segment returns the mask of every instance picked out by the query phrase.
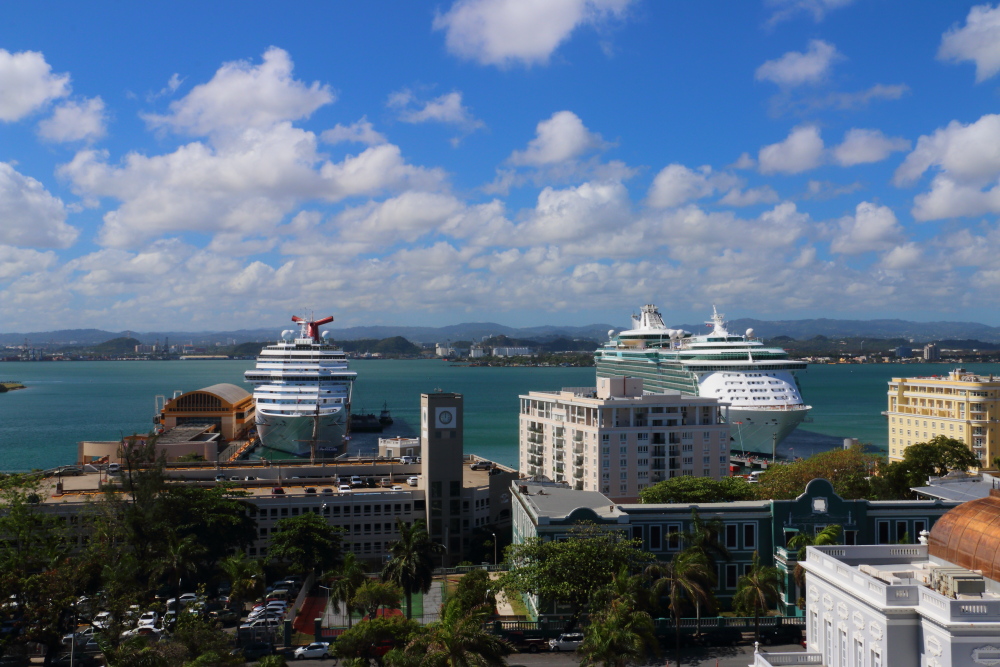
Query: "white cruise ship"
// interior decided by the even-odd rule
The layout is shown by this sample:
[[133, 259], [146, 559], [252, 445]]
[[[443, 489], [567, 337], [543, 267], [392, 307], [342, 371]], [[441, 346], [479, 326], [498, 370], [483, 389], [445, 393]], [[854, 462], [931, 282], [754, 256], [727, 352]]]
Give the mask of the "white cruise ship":
[[254, 369], [245, 372], [245, 381], [254, 385], [257, 433], [265, 447], [299, 456], [310, 456], [313, 442], [325, 452], [342, 453], [349, 420], [353, 384], [357, 372], [350, 371], [344, 352], [328, 341], [328, 332], [319, 333], [319, 326], [333, 321], [333, 316], [311, 321], [292, 316], [292, 320], [299, 325], [299, 331], [285, 330], [277, 344], [264, 347], [261, 351]]
[[618, 333], [609, 332], [609, 341], [594, 353], [598, 377], [626, 376], [642, 378], [645, 392], [655, 393], [678, 391], [684, 394], [715, 398], [728, 407], [733, 449], [768, 453], [802, 422], [811, 406], [804, 404], [794, 373], [807, 369], [807, 363], [790, 359], [784, 349], [767, 347], [748, 330], [744, 335], [732, 335], [725, 327], [724, 316], [713, 310], [713, 317], [707, 324], [714, 328], [708, 335], [694, 335], [686, 331], [666, 328], [656, 305], [644, 305], [638, 317], [632, 316], [632, 329]]

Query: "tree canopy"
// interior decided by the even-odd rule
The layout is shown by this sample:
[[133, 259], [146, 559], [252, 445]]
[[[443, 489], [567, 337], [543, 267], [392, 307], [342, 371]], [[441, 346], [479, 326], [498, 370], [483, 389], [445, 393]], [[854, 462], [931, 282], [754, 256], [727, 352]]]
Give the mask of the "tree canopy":
[[297, 516], [281, 519], [276, 522], [269, 549], [270, 556], [275, 559], [289, 563], [292, 570], [305, 574], [332, 569], [339, 566], [342, 560], [342, 530], [332, 526], [317, 513], [305, 512]]
[[803, 493], [806, 485], [813, 479], [822, 478], [829, 480], [840, 497], [848, 499], [867, 498], [872, 494], [868, 478], [873, 475], [882, 459], [878, 456], [866, 453], [859, 444], [846, 449], [836, 449], [814, 455], [808, 458], [792, 462], [773, 465], [765, 473], [761, 475], [757, 491], [760, 498], [779, 499], [793, 499]]
[[640, 498], [642, 503], [698, 503], [729, 502], [745, 500], [752, 500], [757, 498], [755, 486], [742, 477], [726, 477], [718, 480], [708, 477], [680, 476], [661, 481], [640, 491]]

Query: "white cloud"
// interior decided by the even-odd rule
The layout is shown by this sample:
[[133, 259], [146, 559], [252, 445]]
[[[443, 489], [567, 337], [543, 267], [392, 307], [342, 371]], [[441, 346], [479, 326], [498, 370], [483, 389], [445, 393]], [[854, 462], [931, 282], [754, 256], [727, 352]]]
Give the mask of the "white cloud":
[[976, 83], [982, 82], [996, 75], [1000, 68], [1000, 6], [995, 8], [988, 4], [971, 7], [964, 27], [954, 26], [943, 35], [938, 54], [938, 59], [959, 62], [969, 60], [976, 64]]
[[56, 264], [57, 260], [55, 253], [51, 251], [40, 252], [33, 249], [21, 248], [0, 244], [0, 281], [10, 280], [21, 275], [46, 270]]
[[540, 166], [554, 164], [574, 159], [588, 152], [602, 149], [607, 146], [600, 135], [589, 131], [578, 116], [570, 111], [560, 111], [555, 113], [548, 119], [539, 122], [536, 127], [536, 137], [530, 141], [526, 149], [522, 151], [514, 151], [508, 160], [511, 164], [518, 165]]
[[373, 126], [365, 116], [348, 126], [337, 124], [334, 128], [324, 131], [321, 135], [321, 140], [326, 143], [333, 144], [344, 142], [362, 143], [370, 146], [387, 143], [386, 137], [375, 130]]
[[792, 87], [804, 84], [816, 84], [826, 79], [834, 62], [842, 57], [833, 45], [823, 41], [814, 39], [810, 41], [807, 52], [788, 52], [778, 59], [765, 62], [756, 71], [755, 76], [756, 80], [767, 80], [782, 86]]
[[98, 139], [105, 135], [105, 128], [106, 118], [104, 101], [99, 97], [95, 97], [81, 102], [67, 101], [57, 106], [50, 118], [40, 121], [38, 127], [39, 135], [44, 139], [57, 142], [67, 142]]
[[827, 109], [848, 111], [866, 108], [875, 100], [897, 100], [909, 93], [910, 87], [904, 84], [876, 84], [864, 90], [853, 92], [829, 92], [823, 95], [811, 94], [793, 94], [793, 90], [787, 89], [771, 98], [769, 106], [771, 115], [776, 117], [789, 113], [804, 115]]
[[776, 191], [769, 186], [765, 186], [743, 190], [738, 188], [734, 188], [728, 191], [718, 202], [730, 206], [739, 207], [755, 205], [761, 203], [773, 203], [778, 201], [779, 197]]
[[899, 137], [893, 138], [887, 137], [878, 129], [863, 129], [853, 128], [846, 133], [843, 142], [832, 150], [834, 160], [841, 166], [851, 166], [859, 164], [879, 162], [885, 159], [893, 152], [910, 150], [911, 146], [911, 141]]
[[30, 51], [12, 53], [0, 48], [0, 121], [13, 122], [21, 119], [56, 99], [67, 96], [70, 92], [70, 78], [68, 74], [53, 74], [42, 53]]
[[621, 18], [632, 0], [547, 0], [541, 3], [534, 0], [457, 0], [447, 12], [438, 15], [434, 21], [434, 29], [445, 30], [447, 50], [453, 54], [486, 65], [508, 66], [514, 64], [530, 65], [547, 63], [553, 52], [579, 27], [585, 25], [602, 25], [615, 18]]
[[426, 101], [419, 101], [410, 90], [404, 89], [389, 96], [388, 106], [399, 110], [399, 119], [408, 123], [415, 123], [436, 122], [458, 126], [466, 132], [471, 132], [484, 126], [483, 122], [473, 116], [468, 108], [462, 104], [462, 92], [454, 91]]
[[517, 226], [516, 238], [511, 239], [511, 245], [531, 245], [578, 240], [598, 231], [617, 228], [629, 218], [630, 205], [627, 189], [619, 182], [587, 182], [575, 187], [559, 190], [548, 187], [539, 193], [536, 207], [528, 219]]
[[933, 166], [937, 166], [953, 178], [968, 182], [979, 182], [993, 178], [1000, 173], [1000, 129], [1000, 115], [989, 114], [968, 125], [953, 121], [946, 127], [937, 129], [934, 134], [921, 136], [914, 151], [910, 153], [895, 173], [894, 182], [898, 185], [912, 184], [927, 170]]
[[741, 170], [753, 169], [756, 165], [756, 160], [752, 157], [747, 152], [743, 152], [735, 162], [731, 166], [731, 168]]
[[902, 270], [916, 268], [924, 263], [924, 255], [922, 250], [916, 243], [910, 242], [893, 248], [882, 257], [881, 264], [884, 268], [891, 270]]
[[772, 26], [782, 21], [790, 19], [800, 14], [806, 14], [811, 16], [815, 23], [822, 22], [828, 12], [851, 5], [855, 0], [767, 0], [767, 6], [774, 8], [774, 12], [767, 23]]
[[375, 247], [391, 245], [401, 241], [412, 243], [425, 234], [441, 228], [447, 220], [464, 209], [464, 205], [451, 195], [411, 191], [378, 203], [373, 203], [345, 211], [338, 215], [335, 224], [340, 228], [342, 237], [355, 242], [366, 242]]
[[902, 239], [902, 230], [893, 211], [887, 207], [868, 202], [860, 202], [856, 208], [855, 215], [842, 217], [839, 222], [839, 229], [830, 244], [832, 252], [846, 254], [859, 254], [871, 251], [890, 250]]
[[250, 129], [216, 147], [198, 142], [188, 144], [169, 154], [149, 157], [135, 153], [128, 154], [120, 167], [109, 164], [107, 152], [81, 151], [59, 171], [72, 182], [75, 191], [86, 196], [114, 197], [122, 204], [106, 214], [99, 238], [104, 245], [127, 247], [164, 234], [191, 231], [211, 234], [229, 232], [248, 235], [269, 233], [304, 200], [335, 202], [351, 196], [366, 195], [410, 187], [434, 189], [444, 180], [442, 172], [407, 165], [396, 146], [387, 144], [371, 147], [357, 155], [349, 155], [337, 164], [325, 160], [317, 153], [317, 136], [282, 122], [265, 131]]
[[78, 230], [65, 223], [66, 211], [62, 200], [49, 193], [39, 181], [16, 171], [11, 165], [0, 161], [0, 244], [52, 248], [66, 248], [74, 243], [78, 235]]
[[224, 63], [209, 82], [194, 87], [185, 97], [170, 104], [170, 113], [165, 115], [148, 114], [143, 116], [151, 126], [169, 128], [177, 132], [200, 136], [247, 128], [266, 129], [282, 122], [307, 118], [320, 107], [333, 102], [335, 97], [329, 86], [314, 82], [308, 86], [292, 77], [293, 64], [288, 52], [272, 46], [263, 54], [263, 61], [258, 67], [244, 61]]
[[658, 208], [672, 207], [680, 205], [690, 200], [697, 199], [711, 195], [715, 189], [710, 181], [711, 171], [710, 166], [704, 166], [695, 171], [679, 164], [671, 164], [660, 171], [654, 179], [648, 194], [648, 202], [650, 206]]
[[824, 156], [824, 144], [817, 127], [810, 125], [795, 127], [784, 141], [761, 148], [758, 155], [759, 168], [760, 172], [765, 174], [780, 173], [795, 174], [815, 168], [822, 164]]

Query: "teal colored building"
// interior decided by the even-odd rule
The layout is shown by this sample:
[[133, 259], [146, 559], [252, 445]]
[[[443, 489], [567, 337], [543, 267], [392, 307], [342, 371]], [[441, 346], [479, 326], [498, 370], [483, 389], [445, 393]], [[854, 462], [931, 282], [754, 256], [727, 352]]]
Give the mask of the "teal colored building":
[[[792, 575], [796, 565], [796, 553], [785, 548], [789, 540], [799, 533], [814, 534], [826, 526], [837, 524], [843, 528], [843, 542], [849, 545], [916, 543], [921, 531], [929, 530], [940, 516], [960, 503], [956, 501], [929, 500], [873, 501], [843, 499], [835, 493], [830, 482], [824, 479], [813, 479], [797, 499], [693, 504], [616, 504], [600, 493], [516, 481], [512, 483], [512, 522], [514, 543], [520, 543], [532, 536], [547, 540], [565, 538], [575, 523], [589, 522], [619, 531], [641, 542], [644, 549], [662, 560], [668, 560], [683, 547], [676, 536], [692, 527], [692, 511], [696, 511], [703, 521], [719, 520], [724, 528], [720, 538], [730, 552], [730, 560], [718, 563], [716, 597], [724, 607], [728, 607], [740, 576], [749, 569], [754, 551], [759, 551], [763, 563], [777, 567], [785, 576], [785, 592], [778, 610], [787, 615], [802, 615], [797, 602], [804, 597]], [[535, 612], [548, 613], [552, 609], [539, 609], [538, 601], [527, 600]]]

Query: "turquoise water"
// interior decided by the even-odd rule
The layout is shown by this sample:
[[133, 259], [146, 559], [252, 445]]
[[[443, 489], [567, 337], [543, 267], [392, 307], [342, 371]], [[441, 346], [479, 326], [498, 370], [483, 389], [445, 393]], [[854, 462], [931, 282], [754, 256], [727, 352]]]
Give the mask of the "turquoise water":
[[[166, 362], [18, 362], [0, 364], [0, 380], [20, 380], [29, 388], [0, 395], [0, 470], [24, 470], [68, 463], [75, 459], [77, 441], [116, 439], [123, 433], [150, 431], [156, 395], [171, 396], [175, 390], [188, 391], [225, 381], [243, 386], [243, 372], [254, 365], [252, 361], [172, 361]], [[518, 395], [533, 390], [557, 390], [565, 386], [594, 386], [594, 368], [515, 368], [455, 367], [439, 361], [358, 360], [350, 363], [359, 376], [355, 388], [355, 410], [377, 413], [386, 401], [397, 423], [385, 435], [416, 434], [419, 421], [419, 394], [439, 389], [465, 395], [465, 449], [506, 464], [517, 465], [517, 427]], [[885, 409], [887, 382], [891, 377], [944, 374], [953, 367], [942, 364], [896, 365], [815, 365], [799, 376], [805, 398], [813, 406], [812, 419], [785, 441], [781, 451], [802, 456], [837, 444], [846, 436], [886, 447], [886, 424], [880, 412]], [[971, 364], [966, 367], [973, 372], [1000, 375], [1000, 364]]]

